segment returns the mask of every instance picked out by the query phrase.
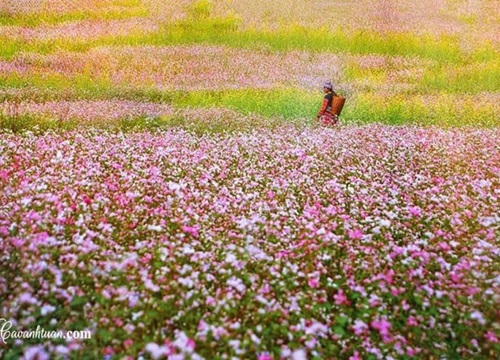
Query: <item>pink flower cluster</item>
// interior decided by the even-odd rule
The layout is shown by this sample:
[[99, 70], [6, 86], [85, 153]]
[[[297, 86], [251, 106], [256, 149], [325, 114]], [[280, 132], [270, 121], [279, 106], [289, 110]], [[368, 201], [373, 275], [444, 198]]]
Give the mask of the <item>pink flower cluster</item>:
[[8, 101], [0, 103], [0, 112], [8, 116], [15, 116], [27, 114], [37, 114], [51, 116], [61, 120], [76, 119], [86, 121], [104, 120], [106, 121], [143, 116], [155, 117], [158, 116], [168, 116], [174, 114], [174, 110], [171, 106], [153, 103], [118, 100], [104, 100], [100, 101], [80, 100], [75, 101], [55, 101], [42, 103], [32, 102], [10, 102]]
[[5, 36], [12, 39], [29, 42], [45, 42], [58, 40], [73, 41], [89, 41], [93, 39], [104, 37], [116, 37], [130, 35], [144, 35], [158, 31], [159, 27], [158, 23], [148, 18], [134, 18], [130, 19], [102, 20], [92, 19], [70, 22], [65, 22], [53, 25], [42, 25], [35, 27], [11, 26], [0, 26], [0, 36]]
[[335, 129], [299, 129], [292, 127], [233, 134], [200, 136], [176, 129], [160, 132], [114, 133], [93, 129], [41, 135], [1, 133], [0, 140], [0, 271], [1, 314], [21, 330], [40, 325], [48, 329], [90, 329], [94, 340], [60, 344], [45, 339], [36, 346], [22, 339], [14, 346], [0, 347], [0, 355], [10, 356], [16, 349], [49, 357], [91, 354], [184, 358], [240, 357], [265, 359], [362, 358], [438, 357], [452, 352], [463, 358], [489, 358], [499, 350], [500, 273], [498, 269], [500, 225], [500, 171], [500, 130], [416, 128], [373, 125]]
[[258, 51], [211, 45], [180, 45], [176, 46], [121, 46], [97, 47], [85, 53], [59, 52], [50, 55], [30, 54], [21, 54], [11, 61], [0, 62], [0, 75], [14, 71], [23, 76], [33, 76], [37, 74], [53, 74], [73, 77], [83, 73], [93, 79], [105, 79], [116, 85], [123, 85], [135, 87], [153, 86], [160, 89], [191, 90], [206, 90], [252, 88], [270, 88], [278, 86], [299, 86], [309, 88], [317, 88], [325, 79], [338, 78], [340, 64], [338, 56], [333, 54], [311, 54], [305, 51], [277, 52]]

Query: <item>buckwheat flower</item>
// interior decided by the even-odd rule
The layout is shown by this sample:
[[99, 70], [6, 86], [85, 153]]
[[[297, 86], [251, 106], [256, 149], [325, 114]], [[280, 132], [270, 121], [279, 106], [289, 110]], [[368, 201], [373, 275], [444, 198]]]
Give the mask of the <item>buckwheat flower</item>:
[[309, 287], [314, 288], [318, 288], [320, 284], [320, 282], [318, 278], [310, 278], [309, 280], [308, 278], [308, 283]]
[[354, 333], [358, 336], [362, 335], [367, 329], [368, 331], [368, 325], [364, 322], [362, 320], [356, 319], [353, 324], [352, 327], [354, 331]]
[[129, 334], [130, 334], [134, 331], [136, 327], [132, 324], [129, 323], [124, 326], [124, 330]]
[[390, 334], [390, 330], [392, 326], [390, 322], [389, 323], [385, 317], [381, 318], [382, 319], [372, 321], [370, 325], [376, 330], [378, 330], [381, 335], [381, 336], [386, 337]]
[[500, 343], [500, 341], [493, 331], [489, 330], [491, 331], [487, 331], [484, 336], [486, 340], [492, 343]]
[[177, 282], [182, 285], [190, 289], [194, 287], [195, 285], [194, 281], [189, 277], [185, 278], [178, 278]]
[[170, 354], [169, 349], [165, 346], [164, 345], [160, 346], [158, 344], [154, 343], [148, 343], [145, 348], [145, 351], [149, 353], [153, 359], [159, 359]]
[[476, 310], [470, 314], [470, 318], [477, 321], [478, 322], [482, 325], [484, 325], [486, 324], [486, 320], [481, 312], [480, 312]]
[[132, 320], [135, 321], [139, 318], [143, 316], [142, 315], [145, 313], [142, 311], [138, 311], [140, 312], [132, 313]]
[[312, 338], [308, 340], [305, 343], [305, 344], [308, 349], [312, 349], [316, 346], [318, 342], [316, 338]]
[[250, 335], [251, 340], [255, 343], [253, 344], [259, 345], [261, 342], [261, 340], [252, 332]]
[[408, 207], [408, 209], [407, 209], [409, 214], [414, 217], [420, 217], [422, 213], [422, 211], [419, 207], [415, 206], [410, 206], [412, 207]]
[[229, 264], [232, 264], [237, 261], [237, 260], [236, 256], [232, 253], [228, 253], [226, 257], [225, 262]]
[[229, 346], [231, 346], [236, 353], [239, 349], [241, 344], [241, 341], [237, 340], [231, 340], [228, 342]]
[[391, 225], [391, 221], [386, 219], [381, 219], [379, 222], [380, 227], [384, 227], [389, 228]]
[[354, 240], [359, 240], [363, 238], [363, 233], [360, 229], [356, 229], [354, 230], [350, 230], [348, 231], [348, 235], [349, 239]]
[[26, 348], [23, 354], [22, 360], [47, 360], [49, 359], [49, 355], [46, 351], [44, 347], [41, 345], [36, 345]]
[[159, 232], [163, 231], [163, 227], [159, 225], [149, 225], [148, 224], [147, 229], [151, 231]]
[[37, 300], [32, 294], [25, 292], [25, 293], [20, 294], [18, 299], [19, 303], [24, 304], [35, 304], [38, 302]]
[[236, 289], [237, 291], [241, 293], [245, 292], [246, 288], [246, 287], [242, 280], [233, 276], [229, 279], [227, 281], [227, 285], [228, 285]]
[[299, 350], [295, 350], [292, 355], [292, 360], [307, 360], [307, 354], [306, 350], [302, 349], [297, 349]]
[[136, 294], [131, 294], [129, 297], [128, 306], [131, 308], [135, 307], [140, 301], [139, 301], [140, 299], [138, 295]]
[[257, 358], [259, 360], [273, 360], [273, 357], [268, 353], [261, 353], [263, 354], [259, 354]]
[[361, 360], [363, 359], [360, 355], [358, 351], [355, 351], [353, 355], [349, 357], [349, 360]]
[[57, 309], [54, 306], [47, 304], [41, 307], [41, 315], [44, 316], [55, 311]]
[[288, 358], [292, 356], [292, 352], [288, 346], [284, 345], [281, 348], [281, 353], [280, 357], [283, 358]]
[[344, 293], [343, 289], [340, 289], [336, 295], [334, 296], [335, 304], [338, 305], [349, 304], [349, 302], [347, 298]]
[[62, 356], [66, 356], [70, 354], [71, 349], [69, 347], [62, 345], [57, 345], [55, 349], [56, 353], [61, 355]]
[[484, 227], [489, 227], [497, 222], [495, 218], [493, 217], [482, 217], [481, 219], [480, 217], [479, 223]]
[[176, 338], [173, 344], [176, 347], [181, 351], [186, 353], [190, 353], [194, 352], [195, 344], [194, 340], [189, 338], [185, 333], [181, 331], [176, 336]]
[[182, 253], [186, 255], [190, 255], [195, 253], [195, 251], [191, 246], [187, 245], [185, 245], [182, 249]]
[[216, 304], [216, 300], [212, 296], [208, 296], [206, 300], [206, 305], [211, 306], [217, 305]]

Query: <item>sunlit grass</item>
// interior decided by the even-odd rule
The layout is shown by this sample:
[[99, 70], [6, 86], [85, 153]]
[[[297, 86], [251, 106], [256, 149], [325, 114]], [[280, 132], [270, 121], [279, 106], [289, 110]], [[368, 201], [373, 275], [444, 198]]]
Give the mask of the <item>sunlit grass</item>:
[[[33, 48], [32, 44], [19, 44], [18, 51], [35, 50], [45, 53], [62, 49], [82, 51], [96, 46], [113, 45], [168, 45], [202, 43], [220, 44], [234, 47], [254, 49], [259, 48], [265, 48], [276, 51], [305, 50], [315, 52], [340, 52], [356, 54], [377, 54], [393, 56], [415, 56], [428, 59], [436, 60], [443, 63], [456, 63], [461, 61], [464, 55], [460, 49], [458, 38], [449, 36], [435, 37], [429, 35], [423, 36], [418, 36], [408, 33], [381, 34], [374, 31], [360, 31], [349, 33], [341, 29], [330, 31], [323, 29], [310, 29], [299, 26], [290, 26], [276, 30], [238, 30], [238, 18], [231, 16], [221, 18], [206, 18], [201, 21], [195, 17], [169, 24], [156, 33], [144, 34], [131, 34], [127, 36], [108, 36], [87, 41], [52, 41], [46, 45], [38, 44]], [[483, 56], [493, 57], [496, 49], [484, 49]], [[2, 49], [1, 57], [11, 56], [11, 50], [6, 55]]]
[[482, 127], [495, 127], [500, 126], [500, 119], [498, 118], [499, 106], [493, 102], [485, 103], [472, 96], [465, 96], [443, 95], [431, 97], [399, 95], [390, 97], [372, 94], [363, 94], [356, 97], [346, 108], [343, 117], [346, 121], [365, 123], [378, 122], [393, 125], [403, 125], [407, 124], [427, 126], [432, 125], [439, 125], [445, 127], [459, 127], [463, 126]]
[[493, 92], [500, 91], [500, 58], [496, 58], [498, 59], [485, 62], [479, 62], [468, 65], [460, 66], [441, 66], [427, 70], [422, 80], [419, 85], [423, 91], [445, 91], [446, 93], [471, 94], [479, 93], [485, 91]]

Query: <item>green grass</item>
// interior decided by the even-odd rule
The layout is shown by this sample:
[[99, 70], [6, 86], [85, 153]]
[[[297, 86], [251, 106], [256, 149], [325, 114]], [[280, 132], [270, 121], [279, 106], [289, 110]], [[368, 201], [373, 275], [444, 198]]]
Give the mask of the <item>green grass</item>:
[[[291, 26], [277, 30], [238, 30], [238, 18], [231, 16], [220, 18], [205, 18], [201, 20], [196, 16], [202, 16], [194, 14], [192, 18], [167, 25], [162, 30], [155, 33], [143, 34], [132, 34], [128, 36], [110, 37], [104, 37], [86, 41], [54, 41], [45, 43], [27, 44], [17, 44], [17, 51], [33, 51], [41, 53], [46, 53], [58, 50], [84, 51], [96, 46], [115, 45], [168, 45], [202, 43], [217, 44], [240, 48], [257, 49], [263, 48], [275, 51], [306, 50], [312, 52], [339, 52], [355, 54], [376, 54], [392, 56], [414, 56], [438, 61], [442, 63], [461, 63], [467, 55], [461, 51], [458, 38], [449, 36], [434, 37], [429, 35], [419, 36], [409, 33], [403, 33], [383, 34], [372, 31], [358, 31], [350, 33], [340, 29], [329, 31], [325, 29], [310, 29], [298, 26]], [[492, 47], [484, 47], [478, 56], [493, 58], [498, 55], [498, 51]], [[13, 50], [7, 51], [1, 50], [2, 58], [11, 57]]]
[[427, 126], [438, 125], [444, 127], [460, 127], [464, 126], [481, 127], [500, 127], [500, 118], [498, 118], [498, 105], [490, 104], [485, 105], [475, 101], [474, 97], [441, 96], [431, 99], [420, 96], [397, 95], [392, 97], [370, 94], [361, 94], [347, 102], [342, 116], [343, 120], [348, 122], [365, 123], [378, 122], [391, 125], [416, 125]]
[[446, 93], [463, 94], [476, 94], [482, 92], [496, 92], [500, 91], [500, 58], [484, 62], [478, 62], [470, 65], [458, 66], [441, 65], [436, 68], [428, 69], [418, 85], [422, 90], [422, 92], [428, 92], [445, 91]]
[[270, 118], [279, 117], [290, 120], [297, 118], [311, 118], [316, 114], [318, 103], [321, 99], [321, 94], [314, 94], [297, 89], [281, 89], [263, 90], [245, 89], [243, 90], [211, 91], [183, 92], [174, 92], [172, 98], [172, 104], [181, 107], [222, 107], [232, 109], [240, 112], [244, 114], [256, 114]]
[[[106, 82], [92, 81], [87, 78], [76, 79], [71, 83], [61, 77], [56, 76], [51, 79], [39, 79], [29, 84], [28, 89], [32, 89], [24, 98], [16, 94], [15, 101], [32, 100], [40, 101], [71, 100], [85, 99], [90, 100], [99, 100], [116, 99], [169, 104], [178, 108], [209, 108], [216, 107], [232, 109], [244, 115], [254, 115], [272, 119], [282, 119], [288, 121], [308, 121], [313, 119], [320, 106], [322, 96], [320, 92], [312, 92], [301, 89], [285, 88], [278, 88], [266, 90], [247, 89], [212, 91], [162, 91], [152, 88], [125, 88], [115, 87]], [[404, 94], [388, 96], [372, 93], [361, 93], [348, 97], [341, 118], [344, 123], [364, 123], [377, 122], [394, 125], [410, 124], [419, 125], [468, 126], [487, 127], [500, 126], [498, 115], [498, 104], [476, 102], [476, 97], [468, 95], [440, 94], [432, 95]], [[12, 100], [12, 96], [4, 95], [0, 101]], [[8, 87], [12, 88], [14, 84], [9, 82]], [[32, 98], [30, 94], [36, 94], [36, 99]], [[27, 85], [21, 82], [16, 85]]]

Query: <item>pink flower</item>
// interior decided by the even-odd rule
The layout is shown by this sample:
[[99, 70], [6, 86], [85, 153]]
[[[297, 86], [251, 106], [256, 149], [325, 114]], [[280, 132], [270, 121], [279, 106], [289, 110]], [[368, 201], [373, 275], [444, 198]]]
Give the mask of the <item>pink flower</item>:
[[422, 213], [421, 209], [417, 206], [412, 206], [414, 207], [408, 207], [408, 209], [407, 209], [410, 215], [414, 217], [420, 217], [420, 216]]
[[448, 244], [444, 242], [440, 242], [438, 245], [441, 250], [445, 251], [449, 251], [451, 248]]
[[407, 320], [407, 325], [410, 326], [416, 326], [418, 325], [418, 321], [417, 320], [414, 316], [410, 316]]
[[308, 281], [308, 283], [309, 287], [314, 288], [318, 288], [320, 284], [320, 283], [318, 278], [310, 278]]
[[189, 234], [194, 237], [197, 238], [199, 234], [198, 233], [199, 230], [197, 226], [188, 226], [186, 225], [182, 227], [182, 231]]
[[379, 320], [375, 320], [370, 323], [371, 327], [379, 332], [382, 337], [386, 337], [389, 336], [391, 327], [391, 323], [387, 321], [388, 320], [384, 317]]
[[487, 331], [484, 336], [486, 340], [492, 343], [498, 343], [500, 342], [497, 336], [491, 331]]
[[354, 332], [357, 336], [362, 335], [367, 329], [368, 331], [368, 325], [364, 322], [362, 320], [356, 319], [354, 322], [354, 324], [352, 326]]
[[360, 356], [358, 351], [355, 351], [353, 355], [350, 358], [349, 356], [349, 360], [362, 360], [362, 357]]
[[356, 230], [349, 230], [348, 233], [348, 237], [352, 240], [358, 240], [362, 239], [363, 235], [363, 232], [359, 229], [354, 229]]
[[134, 341], [131, 339], [127, 339], [123, 341], [123, 346], [126, 348], [128, 348], [133, 345]]
[[349, 303], [348, 299], [347, 298], [344, 293], [343, 289], [340, 289], [338, 293], [334, 296], [335, 304], [337, 305], [341, 305], [345, 304], [348, 305]]
[[23, 355], [22, 360], [48, 360], [49, 356], [42, 345], [36, 345], [26, 348]]
[[267, 353], [263, 353], [263, 354], [258, 355], [257, 359], [260, 360], [273, 360], [272, 356], [271, 355]]
[[13, 246], [17, 248], [21, 248], [24, 244], [24, 240], [23, 240], [19, 238], [11, 238], [10, 241]]

